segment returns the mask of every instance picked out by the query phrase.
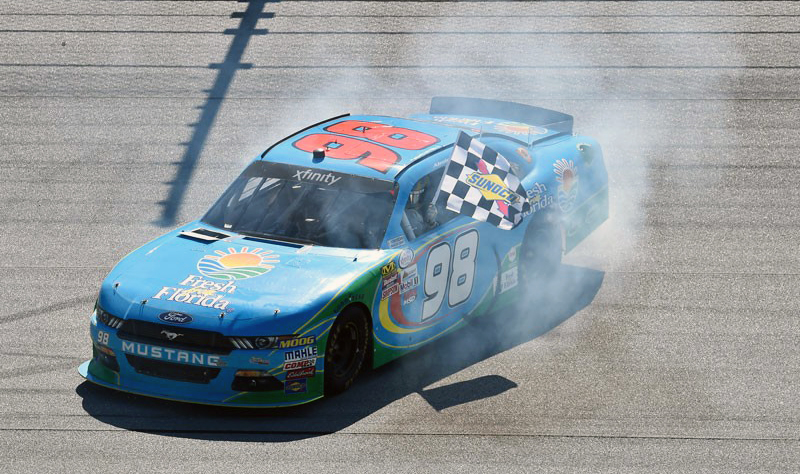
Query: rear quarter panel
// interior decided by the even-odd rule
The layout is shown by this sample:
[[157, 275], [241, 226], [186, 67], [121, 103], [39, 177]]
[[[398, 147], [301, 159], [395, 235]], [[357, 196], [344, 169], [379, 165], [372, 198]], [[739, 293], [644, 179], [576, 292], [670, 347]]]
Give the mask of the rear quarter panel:
[[608, 177], [600, 146], [596, 140], [582, 136], [566, 136], [555, 138], [529, 148], [528, 152], [534, 167], [523, 180], [523, 185], [527, 190], [533, 216], [542, 211], [555, 212], [562, 226], [564, 253], [569, 252], [608, 218]]

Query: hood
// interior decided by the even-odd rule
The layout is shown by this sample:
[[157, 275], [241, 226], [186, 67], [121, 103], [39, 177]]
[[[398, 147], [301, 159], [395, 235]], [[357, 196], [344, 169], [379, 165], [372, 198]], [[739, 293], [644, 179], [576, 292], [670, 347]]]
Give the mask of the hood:
[[382, 251], [343, 249], [307, 246], [241, 237], [210, 242], [202, 242], [181, 236], [176, 230], [123, 259], [105, 281], [101, 293], [101, 306], [120, 317], [156, 321], [165, 311], [186, 313], [203, 326], [234, 326], [248, 320], [277, 320], [320, 307], [352, 279], [365, 271], [386, 252]]

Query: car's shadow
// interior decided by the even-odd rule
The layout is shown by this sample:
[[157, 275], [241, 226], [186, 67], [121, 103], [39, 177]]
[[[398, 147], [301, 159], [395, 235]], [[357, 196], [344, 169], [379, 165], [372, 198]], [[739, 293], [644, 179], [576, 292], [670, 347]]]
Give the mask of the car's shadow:
[[434, 408], [438, 410], [497, 395], [517, 386], [515, 382], [496, 374], [488, 373], [473, 379], [427, 389], [431, 385], [472, 365], [540, 336], [569, 318], [592, 302], [602, 283], [605, 272], [566, 265], [562, 265], [548, 288], [533, 292], [517, 308], [483, 316], [463, 328], [400, 359], [361, 376], [348, 391], [341, 395], [292, 408], [278, 409], [242, 409], [185, 404], [126, 394], [84, 382], [76, 390], [87, 413], [102, 422], [125, 429], [181, 437], [236, 441], [288, 441], [327, 434], [342, 430], [399, 399], [413, 393], [419, 394]]

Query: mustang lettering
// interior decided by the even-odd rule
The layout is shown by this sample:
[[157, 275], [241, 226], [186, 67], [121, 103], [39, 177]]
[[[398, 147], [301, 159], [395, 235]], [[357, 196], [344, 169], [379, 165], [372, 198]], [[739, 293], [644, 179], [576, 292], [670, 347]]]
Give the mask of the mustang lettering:
[[154, 359], [165, 360], [170, 362], [204, 366], [216, 367], [225, 365], [221, 356], [215, 355], [181, 350], [127, 341], [122, 341], [122, 351], [125, 353]]

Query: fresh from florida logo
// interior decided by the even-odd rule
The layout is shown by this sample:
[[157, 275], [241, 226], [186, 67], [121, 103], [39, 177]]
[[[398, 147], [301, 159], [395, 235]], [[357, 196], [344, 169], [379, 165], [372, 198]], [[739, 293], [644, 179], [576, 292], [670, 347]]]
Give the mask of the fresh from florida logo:
[[207, 255], [197, 262], [197, 270], [207, 277], [222, 280], [241, 280], [262, 275], [274, 268], [274, 264], [280, 263], [279, 256], [268, 250], [259, 248], [251, 249], [244, 247], [240, 251], [230, 247], [227, 252], [216, 250], [216, 255]]
[[[151, 297], [157, 299], [162, 299], [217, 309], [232, 311], [229, 307], [230, 301], [225, 299], [225, 293], [234, 294], [237, 287], [230, 282], [224, 284], [204, 279], [199, 276], [190, 274], [175, 287], [165, 286]], [[192, 318], [186, 315], [186, 319], [179, 321], [176, 316], [165, 319], [167, 315], [184, 313], [173, 312], [169, 313], [162, 313], [159, 317], [162, 321], [181, 324], [191, 322]]]
[[527, 190], [528, 201], [530, 205], [530, 213], [534, 213], [540, 211], [553, 203], [554, 199], [552, 195], [547, 193], [547, 189], [545, 185], [541, 183], [535, 182], [532, 187], [533, 188]]
[[567, 212], [571, 210], [574, 206], [578, 191], [578, 170], [572, 160], [560, 159], [554, 163], [554, 171], [556, 175], [556, 180], [560, 183], [558, 189], [558, 203], [562, 211]]

